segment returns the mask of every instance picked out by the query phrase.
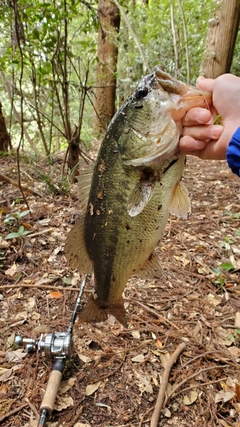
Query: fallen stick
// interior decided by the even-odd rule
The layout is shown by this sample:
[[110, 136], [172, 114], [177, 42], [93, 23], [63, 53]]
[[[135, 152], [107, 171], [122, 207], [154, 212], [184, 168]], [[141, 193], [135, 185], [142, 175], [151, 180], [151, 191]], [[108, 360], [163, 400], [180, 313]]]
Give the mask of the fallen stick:
[[[43, 285], [25, 284], [16, 284], [18, 285], [12, 284], [14, 285], [0, 285], [0, 289], [20, 288], [26, 288], [49, 289], [53, 289], [69, 291], [74, 291], [79, 292], [79, 288], [75, 288], [59, 286], [54, 286], [50, 284], [48, 285]], [[90, 290], [85, 290], [85, 292], [93, 292]]]
[[[0, 174], [0, 178], [1, 180], [6, 182], [20, 189], [20, 187], [18, 183], [10, 178], [2, 174]], [[28, 191], [34, 193], [32, 194], [40, 197], [42, 197], [42, 194], [41, 194], [35, 190], [25, 186], [22, 186], [22, 190], [24, 191]]]
[[164, 401], [165, 394], [170, 374], [172, 367], [183, 350], [185, 349], [186, 345], [185, 343], [181, 343], [177, 348], [170, 358], [164, 370], [160, 387], [157, 399], [153, 413], [151, 418], [150, 427], [157, 427]]
[[0, 422], [4, 421], [3, 420], [20, 411], [24, 408], [30, 405], [27, 404], [29, 403], [25, 403], [11, 411], [0, 417]]

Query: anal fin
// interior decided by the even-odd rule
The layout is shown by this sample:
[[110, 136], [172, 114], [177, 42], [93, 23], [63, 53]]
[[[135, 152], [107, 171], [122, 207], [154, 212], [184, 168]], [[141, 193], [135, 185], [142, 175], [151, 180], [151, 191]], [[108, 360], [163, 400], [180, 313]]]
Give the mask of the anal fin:
[[152, 253], [141, 269], [137, 272], [137, 274], [140, 278], [145, 280], [148, 279], [160, 279], [163, 273], [162, 274], [162, 269], [160, 263], [160, 261], [156, 253]]
[[65, 247], [65, 255], [71, 267], [78, 269], [79, 272], [85, 274], [92, 272], [92, 262], [87, 252], [84, 240], [84, 215], [79, 220], [74, 226], [68, 235]]

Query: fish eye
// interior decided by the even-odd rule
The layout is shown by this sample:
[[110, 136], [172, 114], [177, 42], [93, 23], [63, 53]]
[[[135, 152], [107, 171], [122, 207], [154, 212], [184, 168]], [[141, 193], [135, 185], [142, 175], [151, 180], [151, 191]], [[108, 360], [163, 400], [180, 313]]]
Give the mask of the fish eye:
[[148, 92], [149, 92], [147, 87], [145, 86], [146, 87], [142, 87], [137, 90], [136, 95], [136, 99], [141, 100], [139, 99], [143, 99], [146, 95], [147, 97]]

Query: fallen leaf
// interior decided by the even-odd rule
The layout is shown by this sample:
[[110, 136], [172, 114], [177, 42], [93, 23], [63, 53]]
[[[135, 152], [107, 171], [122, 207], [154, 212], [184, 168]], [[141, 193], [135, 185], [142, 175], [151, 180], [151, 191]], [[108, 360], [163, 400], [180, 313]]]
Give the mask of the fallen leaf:
[[22, 359], [28, 355], [28, 353], [24, 353], [23, 350], [24, 349], [18, 349], [14, 351], [8, 351], [5, 356], [8, 361], [8, 362], [12, 363], [14, 362], [18, 362], [22, 360]]
[[215, 400], [214, 398], [215, 403], [224, 402], [226, 402], [232, 399], [235, 395], [235, 391], [229, 391], [221, 390], [220, 392], [215, 395]]
[[235, 327], [240, 328], [240, 312], [236, 312], [235, 314], [234, 325]]
[[80, 361], [81, 359], [84, 363], [88, 363], [92, 361], [92, 359], [87, 356], [83, 354], [78, 354]]
[[58, 392], [59, 394], [63, 394], [67, 392], [75, 383], [76, 381], [76, 377], [72, 377], [67, 380], [63, 380], [60, 385]]
[[60, 411], [67, 408], [71, 406], [73, 406], [73, 400], [71, 396], [69, 396], [57, 395], [56, 400], [54, 406], [54, 410]]
[[89, 384], [86, 388], [85, 392], [86, 396], [90, 396], [91, 395], [96, 391], [97, 391], [101, 383], [101, 381], [98, 382], [93, 384]]
[[48, 297], [56, 299], [59, 299], [63, 297], [63, 294], [61, 292], [57, 291], [51, 291], [48, 295]]
[[130, 361], [140, 363], [144, 362], [145, 359], [143, 354], [140, 354], [136, 356], [130, 359], [132, 360]]
[[134, 373], [137, 378], [137, 384], [141, 393], [141, 394], [145, 392], [152, 394], [153, 393], [153, 389], [150, 380], [151, 382], [151, 377], [149, 378], [147, 378], [147, 373], [142, 371], [142, 372], [135, 370], [133, 370]]
[[9, 369], [5, 368], [1, 368], [0, 366], [0, 382], [2, 382], [8, 380], [11, 375], [12, 375], [13, 369], [11, 368]]
[[13, 264], [12, 265], [12, 266], [6, 270], [5, 271], [5, 275], [10, 276], [8, 277], [13, 277], [16, 273], [18, 269], [19, 266], [15, 263]]
[[171, 417], [171, 413], [169, 409], [168, 408], [164, 408], [163, 413], [164, 416], [168, 418], [170, 418]]
[[133, 338], [138, 339], [140, 339], [140, 331], [136, 330], [132, 331], [131, 333], [133, 337]]
[[185, 395], [183, 399], [184, 406], [185, 405], [190, 405], [196, 401], [198, 397], [198, 391], [196, 390], [192, 390], [189, 395]]

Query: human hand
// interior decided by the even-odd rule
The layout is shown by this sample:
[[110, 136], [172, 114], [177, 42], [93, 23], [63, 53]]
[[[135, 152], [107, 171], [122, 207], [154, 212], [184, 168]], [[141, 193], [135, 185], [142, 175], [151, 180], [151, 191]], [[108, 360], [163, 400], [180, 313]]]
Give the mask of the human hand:
[[[197, 156], [204, 159], [214, 159], [219, 160], [226, 159], [226, 153], [229, 142], [233, 134], [240, 125], [240, 78], [230, 74], [224, 74], [215, 79], [206, 79], [200, 76], [197, 80], [197, 87], [204, 91], [212, 92], [213, 98], [213, 106], [209, 111], [201, 108], [193, 108], [188, 111], [183, 119], [183, 136], [180, 140], [179, 144], [180, 152]], [[222, 126], [213, 123], [216, 116], [220, 116], [220, 121]]]

